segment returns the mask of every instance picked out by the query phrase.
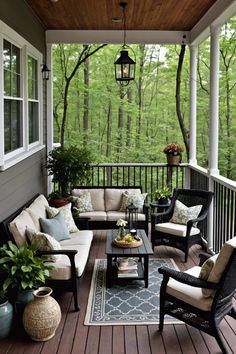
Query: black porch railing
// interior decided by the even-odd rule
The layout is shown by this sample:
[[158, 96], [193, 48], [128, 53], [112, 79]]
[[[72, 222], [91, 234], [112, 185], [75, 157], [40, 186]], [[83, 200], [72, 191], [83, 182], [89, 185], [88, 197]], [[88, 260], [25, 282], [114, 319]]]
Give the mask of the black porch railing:
[[[97, 186], [133, 186], [137, 185], [142, 187], [143, 192], [148, 193], [148, 202], [153, 201], [155, 190], [161, 188], [166, 185], [169, 185], [172, 191], [175, 187], [182, 188], [189, 186], [189, 188], [209, 190], [209, 176], [206, 170], [197, 166], [193, 167], [186, 164], [182, 164], [178, 166], [169, 166], [166, 164], [145, 164], [141, 163], [121, 164], [114, 163], [114, 164], [91, 164], [92, 174], [88, 185]], [[218, 253], [224, 243], [235, 235], [236, 205], [236, 183], [220, 176], [210, 178], [213, 180], [214, 197], [213, 204], [214, 208], [213, 219], [213, 251]], [[207, 220], [201, 226], [205, 240], [208, 242], [208, 229]]]
[[[235, 182], [221, 176], [216, 176], [212, 177], [213, 182], [213, 189], [214, 193], [213, 206], [213, 243], [212, 247], [214, 252], [218, 253], [225, 242], [235, 236], [236, 205], [236, 184]], [[191, 168], [190, 173], [190, 184], [191, 188], [208, 190], [209, 180], [209, 176], [205, 170], [200, 168], [194, 169]], [[203, 232], [207, 241], [208, 241], [207, 232], [207, 223], [206, 221], [203, 227]]]
[[151, 202], [154, 198], [155, 189], [163, 188], [167, 184], [172, 190], [177, 187], [182, 188], [184, 187], [185, 179], [185, 172], [186, 165], [173, 166], [169, 166], [166, 164], [149, 164], [137, 163], [125, 164], [115, 163], [113, 164], [107, 164], [91, 165], [92, 171], [92, 176], [89, 185], [96, 186], [142, 186], [142, 191], [148, 193], [148, 201]]

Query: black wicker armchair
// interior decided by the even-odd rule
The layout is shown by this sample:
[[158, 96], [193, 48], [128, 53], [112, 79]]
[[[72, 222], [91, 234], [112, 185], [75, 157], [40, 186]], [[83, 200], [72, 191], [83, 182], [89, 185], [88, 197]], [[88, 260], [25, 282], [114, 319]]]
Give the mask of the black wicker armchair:
[[[202, 222], [207, 216], [208, 210], [213, 197], [213, 192], [193, 189], [174, 189], [173, 198], [172, 198], [170, 207], [164, 212], [151, 214], [151, 239], [153, 250], [155, 246], [162, 245], [170, 246], [179, 249], [185, 253], [185, 262], [187, 261], [189, 249], [192, 245], [197, 244], [204, 245], [202, 234]], [[181, 218], [180, 222], [173, 222], [172, 219], [175, 210], [176, 202], [177, 200], [179, 204], [183, 203], [186, 210], [194, 208], [191, 207], [202, 205], [201, 209], [198, 215], [192, 219], [188, 220], [185, 225]]]
[[[206, 281], [199, 278], [201, 267], [196, 266], [185, 272], [181, 272], [163, 267], [159, 268], [159, 272], [163, 275], [163, 279], [160, 292], [160, 319], [159, 330], [162, 331], [164, 323], [164, 315], [167, 314], [180, 320], [214, 337], [224, 354], [227, 354], [228, 352], [219, 328], [220, 323], [227, 314], [236, 320], [236, 311], [233, 305], [233, 298], [236, 291], [236, 237], [233, 238], [234, 245], [232, 253], [225, 262], [226, 264], [218, 282], [209, 281], [210, 275]], [[213, 293], [208, 297], [204, 297], [203, 293], [203, 289], [213, 289]]]

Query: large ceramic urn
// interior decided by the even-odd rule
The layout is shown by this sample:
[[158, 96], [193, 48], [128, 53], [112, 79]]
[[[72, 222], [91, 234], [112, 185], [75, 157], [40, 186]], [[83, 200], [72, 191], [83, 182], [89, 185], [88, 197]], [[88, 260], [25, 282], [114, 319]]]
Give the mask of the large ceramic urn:
[[31, 302], [27, 304], [24, 310], [23, 317], [23, 323], [25, 330], [32, 340], [37, 341], [46, 341], [53, 337], [61, 319], [61, 312], [60, 307], [56, 300], [51, 296], [52, 289], [48, 287], [41, 287], [33, 292], [34, 298]]

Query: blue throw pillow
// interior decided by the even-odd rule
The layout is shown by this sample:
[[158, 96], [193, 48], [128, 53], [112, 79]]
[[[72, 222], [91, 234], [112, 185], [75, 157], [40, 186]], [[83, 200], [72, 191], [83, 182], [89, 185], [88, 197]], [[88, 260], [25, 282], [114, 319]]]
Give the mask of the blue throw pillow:
[[48, 219], [40, 218], [39, 221], [43, 232], [53, 237], [58, 241], [61, 241], [66, 239], [70, 239], [70, 236], [69, 231], [66, 225], [62, 214], [59, 212], [54, 218], [50, 219]]

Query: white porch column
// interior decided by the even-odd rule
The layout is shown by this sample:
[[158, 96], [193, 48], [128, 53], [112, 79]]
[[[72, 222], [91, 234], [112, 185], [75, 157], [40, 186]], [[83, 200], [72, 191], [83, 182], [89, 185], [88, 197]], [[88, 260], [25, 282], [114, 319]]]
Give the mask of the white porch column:
[[189, 163], [195, 165], [197, 164], [196, 153], [196, 131], [197, 123], [196, 125], [197, 107], [197, 57], [198, 49], [196, 45], [190, 45], [190, 99], [190, 134], [189, 145], [190, 143], [189, 150]]
[[[220, 28], [216, 28], [213, 26], [211, 26], [210, 59], [210, 111], [209, 134], [209, 190], [213, 191], [214, 189], [213, 181], [211, 177], [213, 175], [219, 174], [218, 165], [218, 136], [219, 114], [219, 50], [219, 36]], [[211, 251], [213, 247], [213, 212], [214, 204], [212, 203], [209, 210], [208, 219], [208, 247]]]
[[[47, 117], [47, 155], [50, 150], [52, 150], [53, 144], [53, 80], [52, 59], [52, 52], [51, 50], [52, 46], [51, 44], [47, 44], [46, 51], [46, 61], [47, 67], [51, 70], [50, 72], [49, 79], [46, 83], [47, 87], [46, 88], [46, 97]], [[52, 191], [52, 187], [51, 178], [49, 175], [47, 186], [48, 190], [48, 194]]]

